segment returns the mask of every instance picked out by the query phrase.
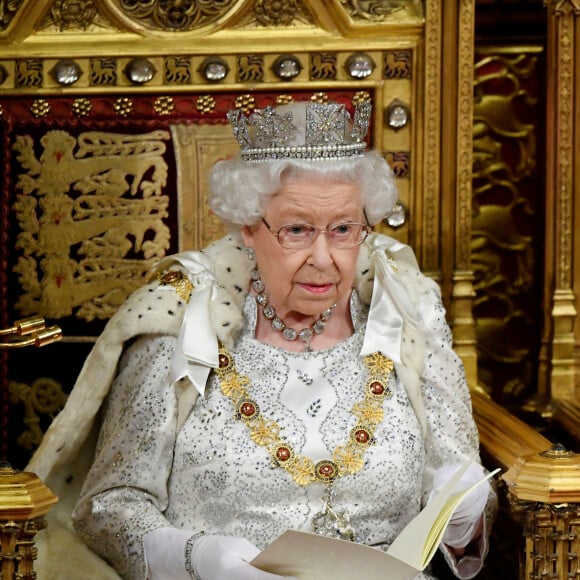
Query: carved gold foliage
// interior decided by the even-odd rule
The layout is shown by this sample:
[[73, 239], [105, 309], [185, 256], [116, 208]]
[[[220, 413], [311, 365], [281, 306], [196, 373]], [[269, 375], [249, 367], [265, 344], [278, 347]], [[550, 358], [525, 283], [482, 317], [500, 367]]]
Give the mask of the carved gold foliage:
[[206, 0], [165, 0], [161, 1], [141, 0], [114, 0], [119, 8], [129, 17], [152, 29], [175, 31], [183, 31], [199, 29], [214, 23], [226, 15], [229, 10], [236, 4], [237, 0], [222, 0], [210, 2]]
[[256, 0], [253, 7], [253, 13], [257, 24], [266, 27], [276, 27], [289, 26], [296, 22], [308, 23], [310, 19], [307, 12], [304, 7], [303, 3], [299, 0]]
[[459, 13], [458, 79], [457, 142], [457, 170], [456, 174], [457, 186], [457, 201], [456, 205], [457, 225], [456, 237], [457, 241], [456, 250], [457, 254], [455, 269], [461, 271], [470, 271], [471, 192], [472, 170], [472, 131], [473, 85], [474, 29], [475, 7], [473, 2], [460, 2]]
[[[18, 194], [12, 208], [20, 230], [15, 243], [20, 258], [13, 268], [23, 291], [15, 306], [23, 314], [39, 313], [50, 319], [74, 315], [87, 321], [109, 318], [130, 293], [142, 284], [153, 262], [163, 256], [169, 247], [170, 231], [163, 221], [167, 216], [169, 200], [163, 192], [167, 179], [167, 164], [164, 158], [169, 132], [160, 130], [145, 134], [129, 135], [99, 132], [87, 132], [75, 137], [63, 130], [50, 130], [36, 143], [30, 135], [17, 135], [12, 147], [21, 168], [16, 184]], [[43, 152], [37, 157], [37, 149]]]
[[54, 0], [40, 29], [48, 29], [55, 28], [60, 31], [80, 29], [85, 30], [89, 29], [95, 22], [99, 13], [97, 6], [94, 0]]
[[425, 127], [423, 136], [425, 153], [425, 160], [423, 166], [423, 196], [424, 200], [423, 221], [424, 235], [423, 266], [427, 271], [434, 272], [438, 269], [439, 255], [439, 231], [437, 225], [439, 221], [438, 209], [439, 203], [440, 177], [439, 159], [441, 138], [440, 133], [440, 113], [441, 61], [442, 57], [440, 47], [441, 43], [442, 25], [441, 7], [439, 2], [427, 2], [427, 9], [425, 40]]
[[314, 24], [312, 16], [302, 0], [254, 0], [247, 3], [252, 6], [241, 14], [236, 16], [235, 22], [231, 22], [235, 28], [256, 29], [265, 28], [299, 27], [310, 26]]
[[525, 119], [530, 117], [537, 100], [524, 81], [534, 77], [538, 57], [523, 50], [518, 55], [493, 54], [478, 58], [475, 67], [473, 122], [473, 144], [471, 264], [474, 272], [476, 297], [474, 307], [480, 356], [479, 374], [482, 384], [493, 385], [506, 400], [517, 401], [531, 385], [534, 373], [529, 364], [533, 357], [534, 332], [533, 325], [537, 313], [532, 294], [535, 274], [535, 259], [532, 233], [536, 209], [529, 203], [527, 190], [536, 165], [536, 127]]
[[24, 0], [0, 0], [0, 30], [6, 30], [8, 26], [18, 11], [22, 7]]
[[356, 20], [377, 21], [382, 21], [397, 17], [422, 16], [424, 9], [422, 0], [341, 0], [341, 3], [351, 17]]
[[41, 442], [43, 435], [40, 425], [41, 415], [52, 419], [64, 406], [67, 396], [61, 384], [52, 378], [46, 377], [40, 377], [30, 385], [25, 383], [10, 381], [8, 388], [11, 405], [21, 405], [25, 408], [23, 420], [25, 428], [17, 437], [17, 441], [20, 446], [28, 450], [35, 449]]
[[549, 7], [552, 13], [557, 16], [568, 16], [571, 14], [580, 15], [580, 2], [577, 0], [544, 0], [544, 5]]
[[[558, 290], [568, 290], [572, 289], [573, 223], [573, 177], [575, 160], [573, 148], [574, 136], [574, 101], [576, 76], [575, 72], [578, 64], [576, 32], [577, 28], [577, 21], [571, 14], [572, 2], [564, 3], [557, 4], [561, 12], [558, 19], [558, 59], [555, 98], [557, 102], [555, 109], [558, 118], [554, 119], [556, 128], [558, 152], [556, 177], [554, 183], [559, 214], [558, 261], [556, 274]], [[563, 10], [566, 3], [570, 10]]]

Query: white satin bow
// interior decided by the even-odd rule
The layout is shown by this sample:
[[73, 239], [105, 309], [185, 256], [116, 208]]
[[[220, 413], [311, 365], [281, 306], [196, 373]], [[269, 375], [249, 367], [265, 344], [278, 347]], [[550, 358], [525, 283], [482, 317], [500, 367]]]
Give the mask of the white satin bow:
[[375, 268], [373, 291], [363, 346], [360, 355], [364, 356], [379, 351], [396, 363], [403, 363], [401, 350], [403, 334], [403, 328], [404, 324], [418, 325], [413, 315], [414, 309], [409, 297], [408, 293], [396, 275], [397, 266], [395, 261], [390, 260], [387, 253], [418, 269], [414, 254], [408, 246], [386, 236], [378, 234], [372, 234], [365, 243], [369, 246], [371, 263]]
[[216, 280], [211, 259], [200, 252], [192, 254], [177, 254], [171, 258], [181, 264], [188, 272], [195, 289], [192, 293], [184, 316], [170, 370], [170, 378], [173, 383], [186, 376], [190, 379], [199, 394], [203, 395], [211, 368], [216, 368], [218, 364], [218, 341], [211, 318], [211, 310], [210, 303], [215, 300], [217, 291]]

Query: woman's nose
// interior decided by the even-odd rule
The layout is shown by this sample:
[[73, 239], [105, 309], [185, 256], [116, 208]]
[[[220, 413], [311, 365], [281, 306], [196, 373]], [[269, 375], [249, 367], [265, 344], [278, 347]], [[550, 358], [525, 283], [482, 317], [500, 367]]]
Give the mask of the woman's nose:
[[320, 232], [316, 239], [310, 247], [310, 258], [309, 263], [320, 269], [326, 268], [333, 263], [332, 252], [332, 248], [330, 244], [326, 233]]

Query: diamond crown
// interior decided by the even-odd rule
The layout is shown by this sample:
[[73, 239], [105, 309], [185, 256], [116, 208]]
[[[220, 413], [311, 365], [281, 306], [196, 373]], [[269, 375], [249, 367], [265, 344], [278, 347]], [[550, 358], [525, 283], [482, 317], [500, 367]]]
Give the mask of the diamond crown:
[[338, 159], [363, 155], [367, 145], [364, 139], [368, 131], [372, 107], [370, 100], [356, 103], [352, 120], [344, 105], [334, 102], [323, 104], [311, 102], [300, 102], [274, 107], [268, 106], [263, 109], [254, 111], [248, 118], [241, 109], [233, 109], [227, 114], [234, 136], [241, 146], [241, 158], [248, 162], [262, 162], [285, 158], [302, 159], [315, 161], [320, 160]]

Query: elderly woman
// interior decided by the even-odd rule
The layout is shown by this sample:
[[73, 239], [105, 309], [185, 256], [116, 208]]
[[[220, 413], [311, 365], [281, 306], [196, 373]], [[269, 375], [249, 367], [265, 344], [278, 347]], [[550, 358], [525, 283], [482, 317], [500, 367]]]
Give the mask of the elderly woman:
[[[364, 150], [371, 105], [359, 104], [352, 120], [343, 105], [304, 102], [256, 111], [248, 118], [239, 110], [228, 115], [242, 150], [236, 159], [219, 162], [210, 175], [211, 207], [231, 228], [231, 234], [202, 251], [176, 255], [161, 262], [156, 280], [133, 295], [110, 322], [88, 359], [68, 407], [94, 408], [116, 373], [107, 397], [94, 460], [73, 513], [74, 526], [84, 541], [125, 579], [271, 580], [282, 577], [257, 569], [249, 561], [287, 529], [305, 530], [386, 548], [462, 462], [478, 456], [478, 440], [462, 366], [451, 346], [451, 338], [437, 286], [420, 273], [410, 248], [370, 230], [391, 210], [396, 198], [392, 172], [378, 153]], [[458, 578], [472, 578], [482, 567], [495, 497], [486, 483], [462, 502], [444, 536], [442, 551]], [[69, 457], [85, 436], [84, 432], [60, 443]], [[30, 467], [42, 473], [46, 441]], [[464, 486], [482, 474], [477, 464], [464, 475]], [[58, 436], [52, 432], [46, 439], [53, 447]], [[52, 430], [64, 432], [57, 418]]]

